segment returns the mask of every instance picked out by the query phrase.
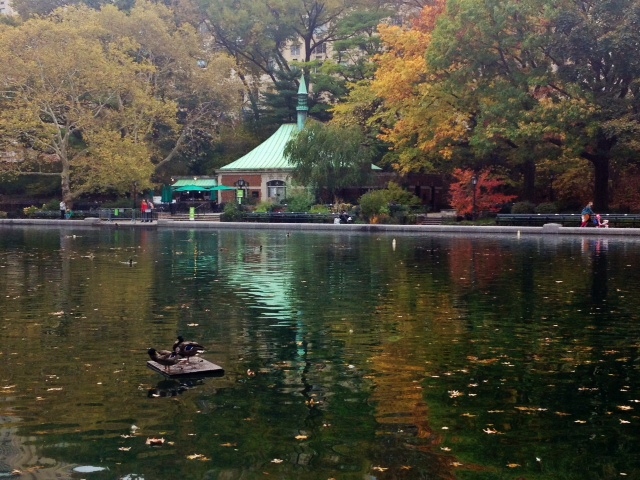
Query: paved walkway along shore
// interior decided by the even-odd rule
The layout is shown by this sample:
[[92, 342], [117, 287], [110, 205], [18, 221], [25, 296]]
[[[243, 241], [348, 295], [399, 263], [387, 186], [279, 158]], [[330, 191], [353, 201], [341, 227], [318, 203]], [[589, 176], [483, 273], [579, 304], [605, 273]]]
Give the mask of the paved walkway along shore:
[[97, 218], [88, 218], [83, 220], [19, 219], [0, 219], [0, 227], [61, 227], [66, 229], [91, 228], [123, 229], [127, 228], [154, 229], [160, 230], [167, 229], [225, 230], [232, 229], [255, 230], [318, 231], [334, 231], [374, 233], [436, 233], [474, 235], [504, 234], [513, 235], [569, 235], [607, 237], [640, 237], [640, 228], [626, 228], [564, 227], [553, 223], [538, 227], [453, 225], [391, 225], [369, 224], [326, 224], [304, 223], [261, 223], [239, 222], [181, 221], [163, 219], [149, 223], [126, 221], [104, 221]]

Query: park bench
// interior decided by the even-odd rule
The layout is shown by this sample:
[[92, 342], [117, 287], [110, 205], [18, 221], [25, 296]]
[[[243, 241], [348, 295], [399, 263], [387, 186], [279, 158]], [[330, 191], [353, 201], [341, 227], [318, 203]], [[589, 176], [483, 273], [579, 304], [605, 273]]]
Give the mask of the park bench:
[[[496, 217], [496, 224], [507, 226], [540, 226], [550, 223], [556, 223], [566, 227], [579, 227], [581, 223], [581, 214], [498, 214]], [[601, 214], [601, 220], [609, 220], [609, 227], [626, 228], [632, 227], [635, 228], [640, 227], [640, 215], [630, 214]]]

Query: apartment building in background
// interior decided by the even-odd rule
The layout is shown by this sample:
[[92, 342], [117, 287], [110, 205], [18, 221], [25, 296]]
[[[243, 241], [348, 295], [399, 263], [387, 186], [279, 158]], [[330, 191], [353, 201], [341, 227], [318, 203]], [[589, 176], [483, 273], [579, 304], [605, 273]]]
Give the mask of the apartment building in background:
[[15, 13], [11, 6], [11, 0], [0, 0], [0, 15], [14, 15]]

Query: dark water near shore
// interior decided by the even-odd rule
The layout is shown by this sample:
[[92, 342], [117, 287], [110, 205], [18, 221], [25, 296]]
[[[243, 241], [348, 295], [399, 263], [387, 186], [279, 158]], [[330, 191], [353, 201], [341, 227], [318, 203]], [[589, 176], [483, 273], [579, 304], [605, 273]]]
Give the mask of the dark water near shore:
[[[447, 479], [540, 478], [569, 479], [640, 478], [640, 241], [567, 237], [504, 238], [484, 236], [336, 234], [274, 231], [148, 231], [9, 228], [0, 231], [0, 479], [15, 469], [34, 480], [61, 478], [165, 480], [180, 477], [195, 479]], [[178, 333], [207, 346], [203, 357], [225, 368], [225, 377], [184, 382], [166, 380], [146, 367], [147, 347], [169, 348]], [[145, 445], [148, 438], [164, 438], [161, 446]], [[98, 467], [106, 470], [87, 473], [76, 467]]]

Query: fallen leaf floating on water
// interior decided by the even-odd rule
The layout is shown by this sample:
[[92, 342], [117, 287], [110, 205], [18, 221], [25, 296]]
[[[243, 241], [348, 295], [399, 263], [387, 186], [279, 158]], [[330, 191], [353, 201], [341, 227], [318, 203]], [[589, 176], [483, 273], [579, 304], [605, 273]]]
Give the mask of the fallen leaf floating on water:
[[210, 459], [205, 456], [201, 454], [191, 454], [193, 455], [188, 455], [186, 458], [190, 460], [209, 461]]
[[128, 451], [132, 448], [130, 447], [121, 447], [117, 450], [124, 451]]
[[49, 313], [51, 314], [49, 315], [60, 316], [64, 315], [64, 311], [57, 311], [59, 312], [55, 312]]
[[621, 424], [628, 424], [632, 423], [630, 421], [626, 421], [626, 420], [621, 419], [619, 420]]
[[294, 439], [299, 440], [305, 440], [309, 437], [306, 435], [298, 435], [294, 437], [296, 438]]
[[451, 448], [447, 447], [440, 447], [441, 449], [442, 450], [447, 452], [451, 451]]
[[588, 423], [584, 420], [577, 420], [573, 423], [584, 424]]
[[32, 473], [44, 467], [40, 466], [33, 466], [35, 467], [31, 467], [24, 470], [15, 469], [11, 471], [11, 475], [14, 476], [18, 476], [23, 475], [28, 473]]
[[484, 432], [488, 434], [503, 434], [495, 429], [489, 428], [485, 428], [487, 429], [483, 429], [483, 433]]
[[473, 414], [466, 412], [468, 413], [465, 413], [461, 414], [461, 416], [466, 417], [472, 418], [477, 416]]
[[464, 395], [464, 394], [456, 390], [448, 391], [450, 398], [454, 398], [459, 397]]
[[410, 466], [403, 465], [399, 468], [401, 468], [401, 470], [411, 470], [412, 467]]
[[530, 412], [539, 411], [543, 412], [548, 410], [549, 409], [538, 407], [531, 407], [518, 406], [514, 407], [516, 410]]
[[463, 465], [462, 463], [458, 462], [452, 462], [451, 465], [455, 467], [458, 467]]
[[373, 466], [373, 470], [383, 472], [387, 470], [388, 470], [388, 468], [379, 466], [375, 466], [374, 468]]
[[283, 462], [283, 460], [282, 459], [274, 458], [275, 459], [271, 460], [271, 463], [274, 463], [279, 464]]
[[163, 438], [147, 438], [145, 443], [147, 444], [145, 445], [156, 446], [160, 446], [164, 444], [165, 443], [165, 439]]
[[237, 445], [237, 443], [233, 443], [227, 442], [228, 443], [224, 443], [219, 446], [226, 447], [236, 447]]
[[629, 406], [624, 405], [616, 407], [618, 408], [618, 409], [626, 411], [631, 410], [634, 408]]
[[64, 389], [61, 387], [51, 387], [53, 388], [48, 388], [47, 391], [60, 391]]
[[508, 463], [507, 466], [509, 468], [516, 468], [521, 466], [520, 464], [514, 463]]

